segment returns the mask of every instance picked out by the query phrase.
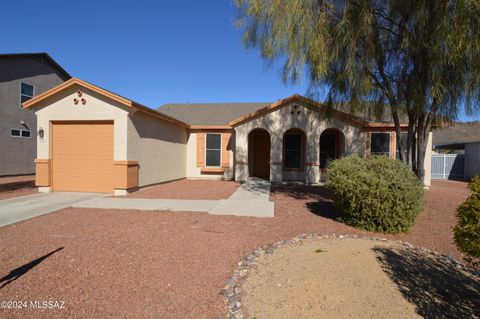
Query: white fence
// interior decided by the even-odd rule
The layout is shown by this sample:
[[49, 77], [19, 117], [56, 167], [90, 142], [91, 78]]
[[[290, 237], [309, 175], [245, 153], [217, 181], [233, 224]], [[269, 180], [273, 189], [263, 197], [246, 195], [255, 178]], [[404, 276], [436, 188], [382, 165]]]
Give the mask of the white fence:
[[432, 154], [432, 167], [431, 165], [432, 173], [432, 179], [465, 179], [465, 159], [464, 155], [450, 154]]

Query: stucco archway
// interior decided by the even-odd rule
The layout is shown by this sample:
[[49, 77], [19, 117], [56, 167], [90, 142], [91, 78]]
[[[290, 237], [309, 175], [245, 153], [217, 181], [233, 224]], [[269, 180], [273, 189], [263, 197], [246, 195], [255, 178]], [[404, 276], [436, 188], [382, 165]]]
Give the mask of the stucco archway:
[[343, 157], [345, 152], [345, 138], [344, 134], [340, 130], [333, 128], [328, 128], [322, 132], [319, 143], [320, 145], [319, 155], [320, 163], [320, 169], [325, 170], [329, 162], [336, 159]]
[[283, 173], [283, 180], [290, 180], [305, 181], [305, 165], [306, 155], [307, 137], [304, 131], [300, 129], [296, 128], [291, 128], [284, 133], [283, 138], [283, 149], [282, 153]]
[[269, 179], [270, 177], [270, 163], [271, 141], [269, 132], [264, 129], [257, 128], [251, 131], [248, 136], [248, 158], [249, 176], [253, 176], [258, 177]]

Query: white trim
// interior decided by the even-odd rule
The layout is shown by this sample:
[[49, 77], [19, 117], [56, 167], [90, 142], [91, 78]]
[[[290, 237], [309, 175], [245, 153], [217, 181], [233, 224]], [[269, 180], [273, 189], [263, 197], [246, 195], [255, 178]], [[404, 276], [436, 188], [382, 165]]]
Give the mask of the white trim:
[[[222, 142], [222, 133], [205, 133], [205, 143], [204, 147], [205, 151], [204, 158], [205, 167], [211, 167], [218, 168], [222, 167], [222, 151], [223, 147]], [[207, 165], [207, 143], [208, 135], [219, 135], [220, 137], [220, 150], [219, 148], [220, 154], [220, 162], [218, 166], [213, 166]], [[213, 150], [217, 150], [215, 149], [210, 149]]]
[[[30, 130], [16, 129], [12, 128], [11, 130], [10, 128], [10, 136], [16, 138], [30, 139], [32, 135], [32, 132]], [[14, 130], [19, 131], [20, 133], [20, 135], [18, 136], [12, 134], [13, 129]], [[23, 131], [24, 132], [29, 132], [30, 134], [30, 136], [28, 137], [22, 136]]]
[[[21, 81], [20, 84], [19, 96], [20, 108], [22, 108], [22, 96], [30, 97], [30, 99], [34, 98], [35, 96], [35, 85], [25, 82]], [[30, 85], [32, 88], [32, 95], [31, 97], [25, 94], [22, 94], [22, 84]]]

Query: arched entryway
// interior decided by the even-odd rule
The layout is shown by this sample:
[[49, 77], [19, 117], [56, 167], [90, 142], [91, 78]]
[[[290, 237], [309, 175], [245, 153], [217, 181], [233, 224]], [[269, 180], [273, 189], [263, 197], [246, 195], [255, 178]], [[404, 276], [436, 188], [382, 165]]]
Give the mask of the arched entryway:
[[271, 149], [270, 134], [266, 130], [262, 129], [255, 129], [251, 131], [248, 137], [248, 149], [249, 175], [257, 177], [265, 178], [269, 179], [270, 175], [270, 147]]
[[320, 137], [320, 169], [322, 170], [326, 169], [330, 161], [340, 158], [344, 156], [345, 140], [344, 135], [339, 129], [330, 128], [323, 131]]
[[304, 170], [305, 153], [306, 143], [306, 137], [304, 132], [299, 129], [294, 128], [286, 131], [283, 137], [283, 171], [295, 171], [299, 172]]

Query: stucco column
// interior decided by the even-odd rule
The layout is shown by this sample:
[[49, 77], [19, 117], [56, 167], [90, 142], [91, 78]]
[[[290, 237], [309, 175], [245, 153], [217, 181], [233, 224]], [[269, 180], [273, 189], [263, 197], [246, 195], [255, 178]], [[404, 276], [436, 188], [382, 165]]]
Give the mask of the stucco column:
[[236, 129], [236, 135], [235, 133], [236, 138], [235, 145], [235, 181], [245, 181], [249, 178], [248, 161], [248, 134], [247, 134], [241, 130]]
[[314, 132], [309, 132], [307, 136], [305, 158], [305, 182], [308, 184], [314, 184], [318, 183], [320, 179], [319, 160], [319, 136]]
[[424, 162], [424, 176], [423, 183], [426, 188], [429, 188], [431, 185], [431, 171], [432, 151], [432, 132], [429, 132], [428, 137], [425, 155]]
[[270, 182], [281, 182], [283, 177], [282, 170], [282, 162], [283, 140], [283, 136], [280, 132], [276, 131], [271, 133], [271, 142], [270, 165]]

